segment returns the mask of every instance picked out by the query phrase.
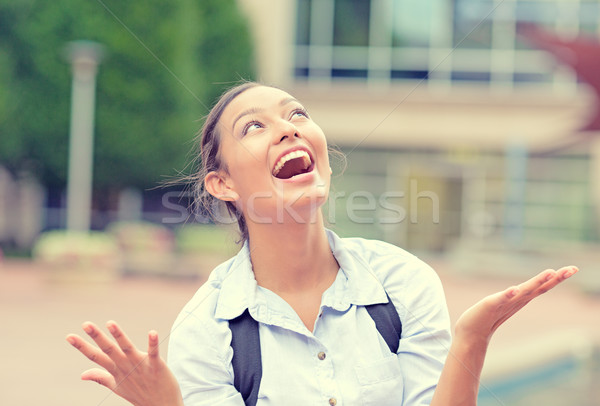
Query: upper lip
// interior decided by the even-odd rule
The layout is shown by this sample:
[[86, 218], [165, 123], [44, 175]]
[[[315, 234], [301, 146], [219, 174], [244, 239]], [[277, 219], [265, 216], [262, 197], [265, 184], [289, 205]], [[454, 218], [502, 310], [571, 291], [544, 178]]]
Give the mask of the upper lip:
[[314, 159], [313, 155], [310, 150], [306, 147], [302, 145], [297, 145], [299, 146], [292, 147], [282, 152], [277, 158], [274, 162], [271, 167], [271, 172], [272, 174], [275, 169], [275, 167], [282, 157], [292, 152], [300, 150], [307, 152], [310, 158], [312, 164], [313, 162], [314, 164]]

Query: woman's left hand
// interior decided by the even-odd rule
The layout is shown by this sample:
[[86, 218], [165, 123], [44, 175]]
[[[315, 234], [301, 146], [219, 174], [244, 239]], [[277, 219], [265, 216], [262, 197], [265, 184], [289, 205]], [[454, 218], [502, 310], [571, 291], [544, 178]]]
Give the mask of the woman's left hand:
[[525, 282], [484, 298], [462, 314], [455, 325], [455, 334], [456, 338], [472, 343], [487, 345], [496, 329], [533, 299], [548, 291], [577, 272], [578, 268], [571, 266], [567, 266], [556, 271], [551, 269], [546, 270]]
[[486, 297], [465, 311], [456, 322], [454, 339], [430, 406], [444, 406], [465, 405], [476, 406], [481, 372], [483, 367], [485, 356], [489, 342], [496, 329], [533, 299], [548, 291], [574, 274], [579, 271], [576, 267], [570, 266], [557, 270], [547, 270], [519, 285]]

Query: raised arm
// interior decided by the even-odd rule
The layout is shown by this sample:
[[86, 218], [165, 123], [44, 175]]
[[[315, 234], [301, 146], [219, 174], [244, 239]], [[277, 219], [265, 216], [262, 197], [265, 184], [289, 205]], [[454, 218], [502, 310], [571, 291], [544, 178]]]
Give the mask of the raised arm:
[[94, 381], [106, 387], [136, 406], [184, 406], [178, 383], [164, 361], [159, 355], [159, 342], [157, 332], [151, 331], [148, 335], [148, 353], [139, 351], [116, 323], [111, 321], [106, 324], [114, 339], [110, 338], [95, 325], [89, 322], [83, 323], [83, 329], [96, 343], [97, 347], [89, 343], [77, 335], [71, 334], [66, 337], [67, 341], [87, 357], [101, 367], [88, 370], [82, 373], [81, 379]]
[[490, 339], [498, 327], [533, 299], [548, 291], [578, 271], [576, 267], [570, 266], [557, 270], [547, 270], [519, 285], [486, 297], [464, 312], [456, 323], [454, 338], [444, 367], [430, 406], [476, 406], [481, 372]]

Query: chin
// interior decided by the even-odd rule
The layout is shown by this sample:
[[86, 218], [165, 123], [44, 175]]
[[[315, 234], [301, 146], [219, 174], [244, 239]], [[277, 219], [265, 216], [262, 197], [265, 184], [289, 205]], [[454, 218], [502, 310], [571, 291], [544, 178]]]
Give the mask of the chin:
[[321, 207], [327, 202], [329, 189], [324, 187], [318, 188], [315, 187], [308, 191], [298, 191], [298, 193], [289, 193], [284, 196], [278, 208], [278, 217], [280, 218], [290, 217], [298, 222], [303, 221], [314, 221], [315, 217], [320, 211]]

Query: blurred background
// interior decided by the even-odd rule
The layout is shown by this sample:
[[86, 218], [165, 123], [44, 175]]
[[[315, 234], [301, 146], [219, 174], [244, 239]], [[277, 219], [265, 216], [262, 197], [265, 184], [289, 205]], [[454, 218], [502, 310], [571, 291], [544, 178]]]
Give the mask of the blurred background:
[[126, 405], [103, 389], [76, 380], [89, 363], [69, 348], [63, 338], [86, 320], [118, 319], [142, 347], [146, 331], [155, 327], [166, 341], [174, 317], [215, 265], [237, 252], [235, 228], [230, 224], [216, 226], [188, 208], [194, 202], [185, 184], [163, 184], [193, 172], [195, 136], [217, 95], [243, 78], [280, 86], [299, 99], [335, 146], [347, 155], [347, 168], [335, 161], [331, 198], [325, 209], [328, 226], [341, 235], [383, 239], [412, 251], [435, 267], [443, 280], [453, 319], [477, 299], [547, 269], [575, 263], [582, 270], [568, 285], [533, 303], [496, 336], [484, 373], [480, 405], [599, 405], [600, 273], [600, 5], [597, 0], [184, 0], [135, 2], [66, 0], [0, 0], [0, 319], [0, 357], [8, 363], [0, 373], [0, 404], [85, 404]]

